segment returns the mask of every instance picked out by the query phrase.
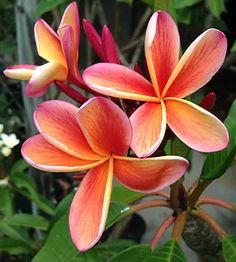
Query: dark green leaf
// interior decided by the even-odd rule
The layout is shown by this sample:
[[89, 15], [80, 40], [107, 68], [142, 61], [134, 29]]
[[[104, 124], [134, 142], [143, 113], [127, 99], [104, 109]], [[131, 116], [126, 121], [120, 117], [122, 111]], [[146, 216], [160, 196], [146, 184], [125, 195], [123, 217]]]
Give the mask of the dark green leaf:
[[225, 235], [223, 239], [223, 251], [226, 261], [227, 262], [235, 262], [236, 260], [236, 236]]
[[231, 163], [234, 159], [236, 152], [236, 117], [235, 119], [236, 113], [236, 100], [235, 100], [232, 105], [228, 115], [224, 123], [227, 128], [229, 133], [230, 141], [228, 147], [222, 151], [208, 154], [203, 166], [200, 178], [202, 180], [211, 180], [216, 179], [222, 176], [230, 165]]
[[114, 187], [112, 191], [111, 200], [114, 201], [122, 203], [127, 204], [131, 203], [142, 198], [144, 195], [140, 193], [132, 191], [128, 189], [122, 185], [118, 185]]
[[174, 1], [175, 5], [175, 8], [178, 9], [184, 8], [186, 7], [190, 7], [198, 3], [204, 1], [202, 0], [180, 0], [182, 1], [178, 0], [176, 0]]
[[11, 216], [6, 218], [5, 221], [8, 225], [14, 226], [25, 227], [34, 228], [43, 230], [47, 230], [49, 223], [44, 217], [36, 215], [24, 214], [15, 214]]
[[111, 202], [109, 210], [108, 217], [106, 223], [106, 229], [113, 225], [116, 222], [120, 219], [127, 215], [130, 209], [128, 205], [122, 203], [116, 202]]
[[178, 9], [177, 8], [176, 13], [177, 21], [178, 23], [189, 24], [191, 20], [191, 8], [187, 7], [186, 8]]
[[11, 191], [10, 191], [9, 187], [5, 186], [0, 186], [0, 197], [1, 201], [0, 210], [0, 217], [1, 215], [5, 216], [9, 216], [12, 215], [13, 212], [12, 201]]
[[17, 173], [21, 173], [25, 171], [29, 166], [25, 161], [24, 159], [19, 159], [19, 160], [15, 162], [12, 166], [10, 170], [10, 176], [13, 175]]
[[122, 3], [126, 3], [130, 5], [134, 4], [133, 3], [133, 0], [115, 0], [118, 2]]
[[8, 252], [10, 254], [15, 255], [31, 253], [33, 250], [27, 245], [22, 241], [9, 238], [4, 238], [6, 239], [0, 239], [0, 251], [4, 252]]
[[207, 1], [208, 5], [208, 6], [212, 14], [216, 17], [220, 19], [220, 16], [222, 12], [226, 10], [225, 8], [224, 1], [225, 0], [209, 0]]
[[41, 0], [38, 4], [38, 5], [34, 13], [36, 17], [40, 17], [41, 16], [45, 13], [51, 11], [55, 8], [61, 4], [65, 2], [65, 0]]
[[154, 262], [158, 261], [159, 262], [185, 262], [187, 261], [182, 250], [179, 245], [177, 241], [173, 240], [170, 240], [162, 246], [156, 249], [151, 255], [147, 262]]

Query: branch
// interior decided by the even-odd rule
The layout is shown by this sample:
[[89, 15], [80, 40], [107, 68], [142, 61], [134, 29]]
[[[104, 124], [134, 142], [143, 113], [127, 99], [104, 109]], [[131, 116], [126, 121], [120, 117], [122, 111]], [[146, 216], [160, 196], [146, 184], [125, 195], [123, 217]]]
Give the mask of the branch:
[[175, 222], [174, 227], [173, 229], [171, 238], [177, 241], [178, 243], [179, 241], [181, 236], [184, 229], [185, 222], [187, 218], [188, 214], [188, 212], [186, 211], [181, 212], [183, 213], [178, 214], [176, 219]]
[[230, 203], [228, 203], [222, 200], [214, 198], [206, 197], [202, 198], [200, 198], [196, 205], [198, 206], [205, 205], [214, 205], [222, 207], [231, 211], [236, 212], [236, 207]]

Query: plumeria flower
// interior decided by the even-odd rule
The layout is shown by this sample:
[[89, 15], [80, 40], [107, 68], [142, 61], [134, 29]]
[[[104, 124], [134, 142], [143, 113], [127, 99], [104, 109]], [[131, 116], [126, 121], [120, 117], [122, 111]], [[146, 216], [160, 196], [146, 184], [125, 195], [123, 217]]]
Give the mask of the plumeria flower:
[[132, 136], [132, 129], [129, 119], [119, 107], [109, 100], [101, 97], [97, 97], [88, 101], [79, 109], [72, 105], [66, 102], [53, 100], [45, 102], [39, 105], [34, 114], [34, 122], [40, 134], [30, 138], [22, 145], [22, 154], [25, 160], [31, 165], [41, 170], [52, 172], [76, 172], [89, 169], [88, 173], [84, 177], [75, 195], [71, 205], [69, 216], [69, 226], [72, 239], [77, 248], [82, 252], [92, 247], [99, 239], [104, 229], [109, 207], [113, 176], [121, 183], [130, 189], [141, 192], [148, 193], [154, 192], [171, 184], [180, 178], [184, 174], [188, 167], [188, 161], [178, 156], [169, 156], [144, 159], [133, 158], [125, 156], [128, 150]]
[[83, 77], [87, 85], [94, 90], [103, 94], [120, 98], [137, 100], [145, 102], [132, 114], [130, 118], [133, 129], [133, 135], [131, 147], [138, 157], [146, 157], [154, 153], [162, 141], [164, 136], [167, 124], [178, 137], [190, 147], [196, 150], [204, 152], [209, 152], [221, 150], [227, 146], [229, 140], [227, 131], [224, 125], [213, 115], [199, 106], [183, 99], [197, 90], [207, 83], [222, 65], [226, 52], [227, 43], [224, 34], [218, 30], [214, 29], [210, 29], [201, 34], [189, 47], [179, 61], [179, 55], [180, 43], [178, 30], [176, 25], [172, 19], [166, 12], [158, 11], [151, 18], [148, 24], [145, 39], [145, 53], [151, 81], [146, 80], [143, 76], [124, 66], [115, 64], [105, 63], [100, 63], [87, 68], [84, 73]]
[[12, 78], [22, 80], [29, 80], [25, 91], [27, 96], [36, 97], [42, 96], [51, 84], [55, 81], [69, 81], [73, 83], [77, 83], [80, 85], [84, 85], [84, 84], [78, 69], [78, 47], [80, 39], [80, 27], [78, 11], [76, 3], [74, 2], [69, 5], [65, 11], [58, 29], [57, 33], [43, 20], [41, 19], [37, 21], [34, 28], [34, 32], [37, 49], [39, 56], [46, 60], [46, 64], [40, 66], [32, 65], [24, 65], [26, 64], [12, 66], [8, 67], [4, 72], [5, 75]]

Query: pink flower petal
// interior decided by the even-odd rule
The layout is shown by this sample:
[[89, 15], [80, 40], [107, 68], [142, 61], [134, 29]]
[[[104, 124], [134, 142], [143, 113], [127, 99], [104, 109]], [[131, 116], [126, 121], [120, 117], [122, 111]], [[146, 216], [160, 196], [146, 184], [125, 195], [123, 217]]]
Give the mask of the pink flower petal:
[[167, 81], [171, 74], [178, 61], [179, 57], [179, 50], [180, 44], [179, 35], [177, 27], [175, 23], [168, 13], [162, 11], [158, 11], [152, 15], [147, 27], [145, 41], [145, 53], [148, 67], [152, 82], [158, 97], [160, 97]]
[[221, 121], [212, 114], [199, 106], [185, 100], [176, 98], [166, 98], [165, 102], [167, 114], [167, 122], [170, 127], [177, 136], [186, 144], [190, 147], [196, 150], [204, 152], [212, 152], [221, 150], [225, 148], [228, 144], [229, 139], [227, 130]]
[[182, 177], [187, 170], [189, 165], [187, 160], [183, 158], [176, 156], [171, 156], [159, 157], [143, 159], [124, 157], [114, 156], [114, 175], [118, 180], [121, 183], [125, 186], [135, 191], [147, 193], [155, 192], [164, 188], [172, 184]]
[[90, 99], [90, 100], [83, 105], [78, 111], [76, 115], [77, 120], [89, 144], [94, 151], [101, 155], [110, 155], [113, 153], [120, 155], [124, 155], [127, 151], [129, 147], [131, 140], [132, 134], [132, 130], [130, 122], [128, 118], [124, 112], [115, 104], [109, 100], [101, 97]]
[[108, 63], [99, 63], [89, 67], [85, 70], [83, 74], [83, 78], [86, 84], [92, 89], [102, 94], [115, 97], [135, 100], [146, 101], [157, 101], [157, 99], [153, 88], [150, 82], [149, 82], [143, 77], [139, 74], [132, 70], [124, 66], [116, 64]]
[[132, 149], [138, 157], [146, 157], [154, 153], [162, 141], [165, 133], [166, 127], [166, 114], [164, 104], [160, 103], [150, 103], [148, 102], [139, 107], [131, 116], [130, 119], [133, 130], [133, 135], [131, 145]]
[[24, 64], [20, 64], [22, 65], [16, 65], [7, 67], [4, 71], [4, 73], [7, 77], [19, 80], [29, 80], [32, 76], [36, 68], [36, 66], [34, 65]]
[[191, 44], [182, 57], [173, 72], [169, 79], [163, 92], [163, 96], [168, 97], [177, 97], [182, 98], [191, 94], [206, 84], [219, 69], [223, 62], [225, 57], [227, 46], [227, 42], [225, 36], [221, 31], [214, 29], [209, 29], [202, 34]]
[[100, 238], [104, 230], [109, 207], [112, 186], [113, 168], [112, 159], [99, 166], [89, 171], [88, 173], [82, 181], [78, 190], [75, 195], [70, 208], [69, 219], [69, 224], [72, 240], [79, 251], [85, 251], [95, 245]]
[[52, 144], [56, 147], [69, 154], [75, 157], [88, 160], [97, 160], [102, 158], [92, 150], [87, 141], [83, 133], [76, 120], [76, 113], [78, 108], [66, 102], [57, 100], [51, 100], [42, 103], [38, 106], [34, 113], [34, 118], [35, 124], [38, 130], [42, 135], [46, 139]]
[[44, 20], [41, 19], [36, 22], [34, 29], [35, 39], [39, 56], [43, 58], [48, 61], [56, 61], [61, 64], [65, 66], [66, 62], [64, 56], [61, 46], [60, 40], [59, 40], [58, 36], [52, 29]]
[[21, 151], [24, 158], [30, 165], [36, 168], [44, 171], [53, 172], [73, 172], [85, 170], [92, 168], [107, 160], [103, 159], [99, 161], [85, 160], [77, 158], [66, 153], [57, 148], [48, 142], [40, 135], [36, 135], [26, 140], [23, 145]]

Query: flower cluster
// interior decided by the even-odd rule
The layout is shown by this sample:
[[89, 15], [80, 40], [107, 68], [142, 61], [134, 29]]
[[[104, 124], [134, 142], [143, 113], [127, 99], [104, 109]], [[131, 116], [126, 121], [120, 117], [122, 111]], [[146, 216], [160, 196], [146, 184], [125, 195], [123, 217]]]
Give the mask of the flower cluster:
[[[113, 177], [126, 187], [138, 192], [153, 193], [174, 183], [184, 175], [188, 168], [188, 161], [178, 156], [149, 157], [157, 150], [163, 140], [167, 126], [185, 143], [191, 148], [204, 152], [219, 151], [228, 145], [228, 134], [224, 125], [213, 115], [206, 110], [184, 99], [207, 83], [220, 67], [224, 59], [226, 51], [226, 39], [223, 33], [215, 29], [209, 29], [195, 40], [179, 60], [180, 41], [176, 24], [166, 12], [160, 11], [154, 13], [148, 24], [145, 40], [145, 53], [151, 82], [139, 73], [121, 64], [119, 59], [114, 40], [107, 26], [105, 26], [100, 37], [88, 20], [83, 21], [84, 30], [95, 51], [104, 63], [99, 63], [86, 68], [81, 77], [77, 64], [79, 56], [78, 52], [80, 27], [78, 11], [75, 1], [67, 7], [56, 33], [46, 22], [40, 19], [35, 25], [35, 37], [38, 54], [48, 62], [42, 66], [28, 65], [9, 66], [5, 71], [6, 76], [18, 79], [29, 80], [26, 90], [26, 95], [35, 97], [43, 95], [52, 83], [83, 104], [80, 108], [63, 101], [53, 100], [44, 102], [38, 106], [34, 113], [34, 122], [39, 134], [27, 139], [22, 148], [22, 155], [28, 163], [38, 169], [53, 172], [75, 172], [89, 170], [79, 186], [71, 205], [69, 216], [69, 225], [72, 239], [79, 251], [84, 251], [96, 244], [104, 230], [109, 207]], [[98, 94], [142, 102], [129, 118], [119, 106], [119, 99], [116, 103]], [[88, 101], [78, 93], [68, 92], [70, 82], [96, 95]], [[137, 157], [130, 157], [129, 149], [130, 147]]]

